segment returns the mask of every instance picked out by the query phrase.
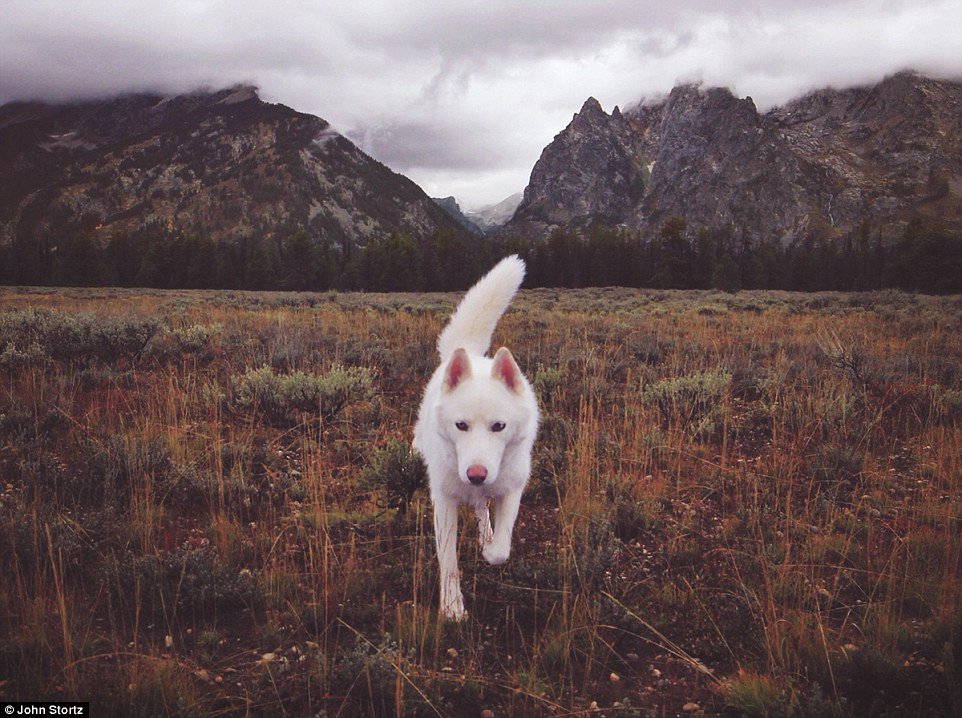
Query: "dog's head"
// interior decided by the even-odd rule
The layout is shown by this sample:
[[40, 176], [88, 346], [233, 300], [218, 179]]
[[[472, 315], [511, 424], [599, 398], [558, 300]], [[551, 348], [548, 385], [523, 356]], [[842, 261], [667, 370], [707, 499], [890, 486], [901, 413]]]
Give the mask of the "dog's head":
[[473, 486], [490, 485], [497, 481], [506, 449], [520, 440], [527, 429], [531, 412], [524, 397], [526, 382], [510, 351], [502, 346], [492, 360], [484, 359], [474, 367], [468, 354], [462, 349], [457, 349], [446, 364], [438, 413], [442, 433], [453, 446], [456, 455], [460, 480]]

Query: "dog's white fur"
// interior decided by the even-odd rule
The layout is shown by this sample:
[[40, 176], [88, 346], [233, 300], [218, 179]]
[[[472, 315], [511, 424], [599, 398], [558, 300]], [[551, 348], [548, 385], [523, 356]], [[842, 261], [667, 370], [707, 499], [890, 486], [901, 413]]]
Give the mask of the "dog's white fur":
[[[440, 574], [440, 606], [442, 617], [458, 620], [466, 617], [457, 564], [458, 505], [473, 506], [478, 522], [483, 557], [491, 564], [501, 564], [509, 558], [512, 530], [518, 514], [521, 496], [530, 474], [531, 454], [539, 420], [537, 399], [508, 349], [501, 347], [492, 359], [485, 356], [495, 327], [524, 278], [525, 264], [515, 255], [503, 259], [468, 291], [437, 341], [441, 363], [426, 387], [414, 433], [414, 447], [426, 462], [434, 511], [434, 524]], [[493, 502], [495, 525], [492, 531], [488, 503]], [[484, 474], [483, 484], [472, 483], [471, 474], [475, 482]]]

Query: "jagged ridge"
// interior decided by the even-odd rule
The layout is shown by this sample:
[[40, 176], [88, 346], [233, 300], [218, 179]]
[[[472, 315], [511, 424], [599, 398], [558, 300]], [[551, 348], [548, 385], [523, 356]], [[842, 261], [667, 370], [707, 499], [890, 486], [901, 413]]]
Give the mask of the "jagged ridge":
[[750, 98], [739, 99], [726, 89], [676, 86], [667, 98], [608, 115], [592, 97], [545, 149], [534, 169], [520, 206], [504, 232], [540, 237], [555, 228], [583, 228], [597, 223], [655, 232], [671, 216], [683, 217], [692, 231], [701, 227], [736, 232], [752, 241], [779, 240], [784, 243], [812, 237], [833, 236], [866, 222], [896, 232], [912, 215], [935, 217], [957, 229], [962, 223], [962, 84], [903, 72], [870, 87], [817, 91], [761, 115]]

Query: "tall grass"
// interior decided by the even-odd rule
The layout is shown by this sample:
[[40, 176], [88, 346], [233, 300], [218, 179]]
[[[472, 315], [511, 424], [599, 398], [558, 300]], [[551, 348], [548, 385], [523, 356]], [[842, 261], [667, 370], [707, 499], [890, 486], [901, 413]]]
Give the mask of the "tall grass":
[[481, 559], [471, 517], [463, 516], [460, 552], [469, 620], [457, 626], [440, 621], [430, 508], [421, 467], [407, 449], [420, 393], [435, 361], [434, 342], [456, 296], [0, 289], [0, 691], [2, 699], [88, 699], [105, 715], [526, 715], [652, 715], [727, 711], [747, 715], [955, 715], [962, 703], [962, 486], [962, 306], [958, 300], [889, 293], [864, 295], [558, 290], [523, 291], [495, 339], [512, 348], [540, 396], [544, 421], [509, 563], [493, 568]]

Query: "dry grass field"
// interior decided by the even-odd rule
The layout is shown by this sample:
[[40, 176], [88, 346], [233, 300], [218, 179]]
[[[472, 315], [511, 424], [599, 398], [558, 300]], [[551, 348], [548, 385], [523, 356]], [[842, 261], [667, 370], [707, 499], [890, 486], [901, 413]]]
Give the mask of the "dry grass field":
[[460, 551], [469, 620], [456, 625], [438, 622], [436, 562], [423, 470], [408, 450], [420, 390], [435, 365], [434, 342], [456, 295], [374, 295], [5, 288], [0, 300], [0, 698], [91, 700], [96, 716], [934, 716], [962, 715], [962, 300], [889, 292], [852, 295], [591, 290], [524, 290], [497, 330], [496, 341], [509, 345], [540, 396], [544, 421], [509, 563], [495, 568], [481, 560], [473, 524], [466, 521]]

